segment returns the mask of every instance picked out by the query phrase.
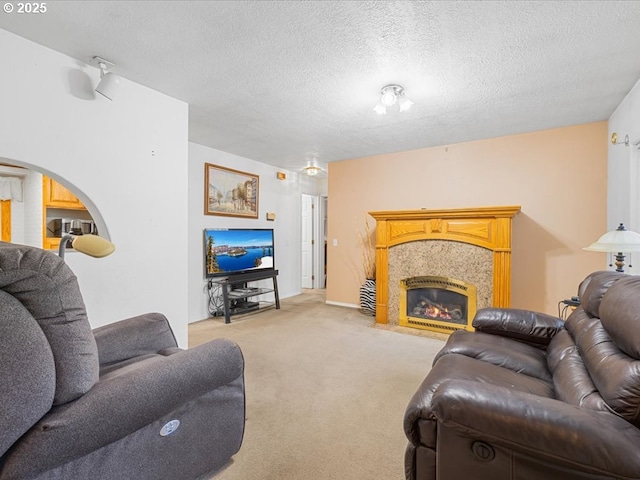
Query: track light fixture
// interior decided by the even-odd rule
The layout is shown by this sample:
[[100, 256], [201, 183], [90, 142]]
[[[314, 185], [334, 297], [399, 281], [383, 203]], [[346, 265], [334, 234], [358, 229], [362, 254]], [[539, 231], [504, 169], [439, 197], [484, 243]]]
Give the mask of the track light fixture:
[[408, 111], [414, 103], [405, 95], [403, 86], [391, 84], [381, 88], [381, 96], [378, 104], [374, 107], [374, 111], [379, 114], [382, 115], [387, 113], [387, 108], [391, 107], [397, 104], [400, 112]]
[[107, 70], [115, 64], [97, 56], [94, 59], [100, 69], [100, 75], [101, 79], [96, 88], [95, 91], [112, 101], [121, 81], [120, 77], [110, 72]]

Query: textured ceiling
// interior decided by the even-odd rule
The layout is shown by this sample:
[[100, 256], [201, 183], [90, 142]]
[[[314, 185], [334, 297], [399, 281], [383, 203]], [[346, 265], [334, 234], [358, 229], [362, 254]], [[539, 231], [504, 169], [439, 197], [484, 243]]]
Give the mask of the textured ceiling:
[[[235, 1], [162, 1], [49, 1], [45, 15], [0, 14], [0, 27], [88, 63], [95, 54], [115, 62], [114, 73], [190, 103], [190, 141], [285, 168], [300, 168], [313, 157], [322, 163], [338, 160], [606, 120], [640, 77], [640, 2], [632, 1]], [[373, 111], [381, 86], [399, 82], [416, 105], [408, 112], [378, 116]]]

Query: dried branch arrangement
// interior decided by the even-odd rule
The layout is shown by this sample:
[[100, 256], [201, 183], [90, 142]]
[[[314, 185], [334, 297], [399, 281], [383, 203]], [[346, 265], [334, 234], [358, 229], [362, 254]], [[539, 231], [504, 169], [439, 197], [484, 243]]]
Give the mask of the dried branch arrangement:
[[375, 279], [375, 262], [376, 258], [374, 240], [373, 241], [374, 232], [370, 227], [368, 218], [365, 218], [365, 230], [363, 234], [360, 230], [358, 233], [359, 243], [361, 248], [363, 267], [364, 274], [366, 279]]

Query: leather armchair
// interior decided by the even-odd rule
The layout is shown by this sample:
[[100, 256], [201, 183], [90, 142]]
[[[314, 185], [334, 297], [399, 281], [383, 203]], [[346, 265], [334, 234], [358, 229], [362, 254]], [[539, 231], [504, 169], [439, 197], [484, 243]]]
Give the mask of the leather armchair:
[[640, 417], [640, 278], [611, 272], [597, 272], [584, 279], [579, 288], [581, 304], [565, 322], [549, 315], [517, 309], [482, 309], [473, 321], [475, 332], [460, 331], [453, 333], [435, 359], [431, 370], [407, 406], [404, 425], [409, 443], [405, 457], [406, 479], [451, 480], [465, 478], [480, 480], [569, 479], [640, 479]]
[[76, 279], [66, 264], [54, 254], [36, 248], [0, 243], [0, 381], [3, 387], [0, 391], [0, 480], [99, 479], [194, 479], [220, 468], [239, 450], [244, 433], [245, 409], [243, 357], [237, 344], [220, 338], [187, 351], [178, 348], [167, 319], [159, 313], [145, 314], [91, 330]]

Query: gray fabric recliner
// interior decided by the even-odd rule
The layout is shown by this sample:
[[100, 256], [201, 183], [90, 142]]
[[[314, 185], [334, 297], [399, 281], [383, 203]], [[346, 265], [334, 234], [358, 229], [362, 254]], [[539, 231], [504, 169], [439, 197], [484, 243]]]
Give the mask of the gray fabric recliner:
[[94, 480], [121, 479], [196, 479], [225, 465], [241, 446], [245, 421], [244, 362], [239, 346], [221, 338], [187, 350], [179, 350], [167, 319], [159, 313], [146, 314], [91, 330], [76, 278], [65, 262], [52, 253], [36, 248], [0, 242], [0, 467], [0, 480], [90, 479]]

